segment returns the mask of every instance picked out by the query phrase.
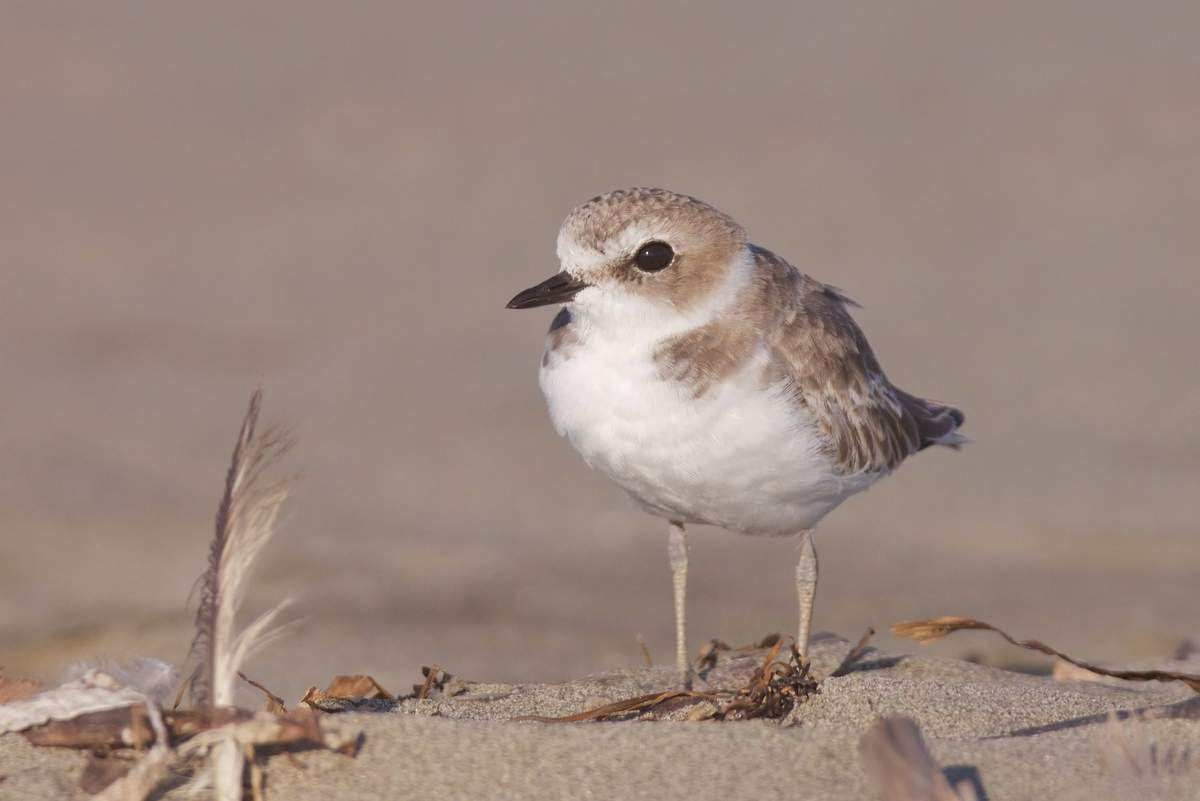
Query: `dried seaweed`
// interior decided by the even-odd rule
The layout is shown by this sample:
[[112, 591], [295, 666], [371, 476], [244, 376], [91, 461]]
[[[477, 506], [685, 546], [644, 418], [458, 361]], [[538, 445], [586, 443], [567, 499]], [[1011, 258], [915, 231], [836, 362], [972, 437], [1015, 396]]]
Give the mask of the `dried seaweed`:
[[932, 619], [895, 623], [891, 628], [894, 635], [921, 643], [935, 642], [956, 631], [969, 630], [992, 631], [1014, 645], [1056, 657], [1075, 666], [1099, 675], [1134, 681], [1181, 681], [1194, 691], [1200, 694], [1200, 675], [1164, 670], [1120, 670], [1106, 668], [1076, 659], [1036, 640], [1018, 640], [999, 628], [985, 622], [965, 617], [946, 616]]
[[[672, 690], [629, 698], [562, 717], [550, 717], [531, 715], [517, 717], [512, 720], [551, 723], [569, 723], [593, 721], [619, 721], [641, 716], [657, 717], [687, 707], [694, 707], [688, 720], [738, 720], [755, 718], [784, 719], [796, 704], [818, 691], [818, 685], [809, 675], [809, 664], [792, 645], [788, 662], [777, 660], [784, 641], [777, 639], [760, 667], [747, 685], [735, 691], [727, 690], [700, 691], [688, 690]], [[711, 653], [729, 647], [717, 641], [712, 641]]]
[[810, 675], [810, 662], [801, 656], [794, 643], [790, 647], [790, 659], [786, 662], [776, 660], [783, 643], [780, 639], [772, 648], [758, 673], [748, 686], [738, 691], [733, 700], [719, 707], [713, 717], [722, 720], [731, 720], [757, 718], [784, 719], [796, 705], [818, 691], [818, 684]]

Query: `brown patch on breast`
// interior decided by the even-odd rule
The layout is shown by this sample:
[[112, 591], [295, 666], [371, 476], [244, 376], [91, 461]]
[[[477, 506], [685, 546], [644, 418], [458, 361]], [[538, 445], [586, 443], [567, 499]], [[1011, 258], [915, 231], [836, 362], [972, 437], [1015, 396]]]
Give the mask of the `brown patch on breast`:
[[714, 386], [744, 366], [757, 339], [756, 333], [751, 327], [731, 322], [716, 321], [664, 341], [655, 349], [654, 358], [662, 378], [688, 385], [694, 398], [701, 398]]
[[548, 366], [552, 353], [561, 358], [566, 358], [570, 350], [578, 341], [578, 337], [571, 327], [572, 319], [568, 308], [562, 308], [554, 318], [549, 329], [541, 363], [543, 367]]

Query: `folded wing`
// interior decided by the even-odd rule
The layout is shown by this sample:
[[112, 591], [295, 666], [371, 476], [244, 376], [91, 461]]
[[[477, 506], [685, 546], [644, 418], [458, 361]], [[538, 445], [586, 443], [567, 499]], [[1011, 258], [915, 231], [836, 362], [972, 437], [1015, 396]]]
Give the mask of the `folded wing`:
[[930, 445], [957, 447], [966, 441], [957, 431], [965, 419], [961, 411], [945, 404], [916, 397], [891, 385], [862, 332], [847, 311], [852, 302], [835, 289], [806, 276], [768, 250], [754, 248], [762, 291], [772, 295], [773, 318], [764, 321], [763, 337], [771, 355], [773, 381], [783, 382], [797, 403], [810, 413], [827, 439], [830, 454], [841, 473], [886, 472], [895, 469], [905, 458]]

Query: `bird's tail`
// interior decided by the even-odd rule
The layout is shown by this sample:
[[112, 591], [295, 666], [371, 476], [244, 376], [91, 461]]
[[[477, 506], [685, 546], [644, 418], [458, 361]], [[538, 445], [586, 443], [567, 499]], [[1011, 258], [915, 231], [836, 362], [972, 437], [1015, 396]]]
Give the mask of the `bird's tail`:
[[920, 438], [920, 449], [935, 445], [940, 445], [957, 449], [970, 440], [957, 430], [964, 425], [965, 414], [957, 408], [941, 402], [920, 398], [897, 389], [899, 400], [916, 422]]

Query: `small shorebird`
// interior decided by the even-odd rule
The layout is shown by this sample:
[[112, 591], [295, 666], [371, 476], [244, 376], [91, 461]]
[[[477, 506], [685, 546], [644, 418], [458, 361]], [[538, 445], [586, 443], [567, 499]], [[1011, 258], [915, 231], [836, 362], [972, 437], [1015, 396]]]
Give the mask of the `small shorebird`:
[[557, 234], [561, 272], [513, 297], [508, 309], [567, 304], [552, 321], [541, 362], [540, 382], [554, 426], [592, 466], [621, 486], [645, 511], [669, 521], [668, 555], [673, 575], [677, 666], [685, 680], [691, 676], [686, 645], [687, 523], [712, 524], [741, 534], [802, 537], [796, 575], [799, 612], [797, 647], [806, 655], [818, 572], [812, 529], [833, 508], [897, 468], [907, 457], [931, 445], [960, 446], [964, 414], [951, 406], [913, 396], [891, 385], [846, 307], [854, 304], [836, 289], [805, 275], [770, 251], [748, 242], [745, 230], [729, 216], [694, 198], [655, 188], [637, 188], [600, 195], [571, 211]]

